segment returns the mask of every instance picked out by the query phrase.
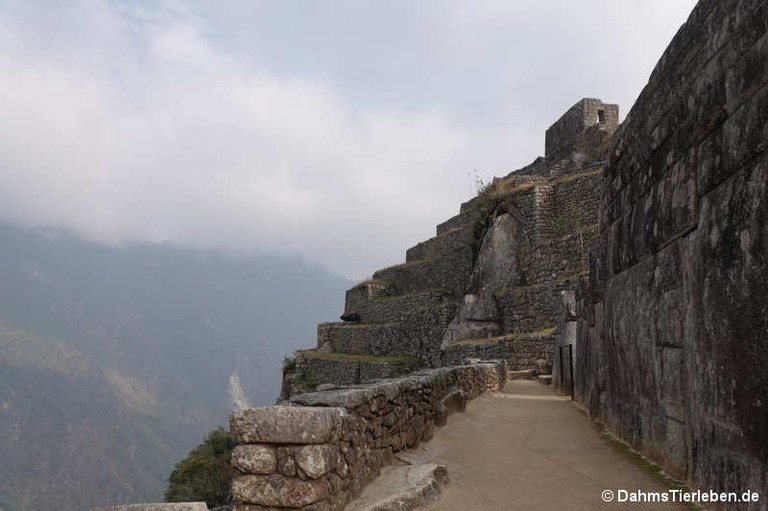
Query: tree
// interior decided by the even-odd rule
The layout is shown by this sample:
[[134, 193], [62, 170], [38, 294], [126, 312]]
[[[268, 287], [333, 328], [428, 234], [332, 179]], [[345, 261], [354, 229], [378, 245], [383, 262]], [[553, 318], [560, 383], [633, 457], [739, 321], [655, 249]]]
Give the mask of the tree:
[[209, 507], [225, 506], [231, 504], [231, 483], [233, 475], [233, 469], [230, 463], [231, 453], [236, 443], [235, 437], [221, 427], [210, 432], [201, 445], [194, 448], [187, 457], [176, 464], [169, 477], [169, 486], [165, 494], [165, 502], [176, 502], [205, 501]]

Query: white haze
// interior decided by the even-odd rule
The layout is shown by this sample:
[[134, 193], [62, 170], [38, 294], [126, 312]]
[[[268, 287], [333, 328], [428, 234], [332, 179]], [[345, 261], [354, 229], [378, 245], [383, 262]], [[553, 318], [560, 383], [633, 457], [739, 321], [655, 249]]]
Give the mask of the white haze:
[[296, 1], [162, 2], [94, 1], [60, 2], [5, 1], [0, 8], [0, 220], [31, 226], [65, 228], [89, 240], [113, 244], [135, 241], [171, 242], [226, 251], [296, 253], [348, 276], [363, 277], [376, 268], [401, 261], [405, 248], [433, 234], [434, 225], [456, 213], [460, 202], [474, 194], [470, 174], [475, 168], [485, 179], [517, 169], [543, 152], [543, 130], [579, 97], [596, 96], [628, 109], [664, 48], [692, 7], [693, 1], [480, 1], [306, 2]]

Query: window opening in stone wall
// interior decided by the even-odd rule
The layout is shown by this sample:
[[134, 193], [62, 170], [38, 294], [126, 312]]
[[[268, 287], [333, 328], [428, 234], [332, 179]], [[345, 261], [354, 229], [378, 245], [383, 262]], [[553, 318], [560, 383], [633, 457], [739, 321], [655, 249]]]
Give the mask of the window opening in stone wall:
[[601, 109], [598, 109], [597, 113], [598, 117], [598, 122], [599, 124], [603, 124], [605, 121], [605, 111]]

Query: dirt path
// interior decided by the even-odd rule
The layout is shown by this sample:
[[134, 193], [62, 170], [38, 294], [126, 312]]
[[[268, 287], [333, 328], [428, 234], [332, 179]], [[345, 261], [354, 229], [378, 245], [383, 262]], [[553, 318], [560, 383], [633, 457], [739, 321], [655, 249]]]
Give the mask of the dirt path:
[[556, 396], [551, 388], [529, 381], [509, 381], [504, 391], [471, 401], [465, 413], [450, 416], [447, 426], [440, 429], [431, 441], [409, 455], [417, 462], [437, 461], [446, 464], [451, 482], [444, 489], [440, 501], [429, 507], [429, 511], [556, 510], [580, 510], [629, 508], [634, 509], [690, 509], [681, 504], [647, 503], [603, 503], [601, 493], [605, 490], [622, 490], [667, 491], [666, 485], [608, 442], [590, 421], [566, 399]]

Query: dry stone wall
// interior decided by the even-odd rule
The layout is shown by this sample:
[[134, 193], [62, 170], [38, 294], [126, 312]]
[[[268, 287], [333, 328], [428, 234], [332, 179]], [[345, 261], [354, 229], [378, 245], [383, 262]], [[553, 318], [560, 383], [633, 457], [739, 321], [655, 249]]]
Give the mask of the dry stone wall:
[[[559, 292], [572, 289], [588, 270], [588, 248], [597, 233], [597, 217], [607, 143], [614, 128], [618, 107], [587, 98], [577, 103], [578, 123], [569, 127], [564, 150], [549, 158], [537, 158], [531, 165], [495, 180], [477, 196], [461, 205], [459, 214], [436, 227], [436, 236], [407, 250], [405, 263], [376, 271], [371, 279], [349, 289], [341, 322], [320, 324], [316, 350], [297, 353], [294, 363], [285, 365], [282, 399], [324, 384], [347, 385], [398, 374], [413, 365], [410, 359], [417, 359], [423, 366], [434, 367], [459, 363], [466, 358], [504, 357], [514, 369], [532, 369], [540, 358], [550, 361], [556, 344], [559, 315]], [[408, 362], [394, 363], [385, 357], [409, 357]], [[599, 122], [598, 110], [608, 116]]]
[[437, 425], [445, 424], [447, 413], [464, 407], [457, 405], [502, 387], [506, 378], [506, 364], [502, 361], [420, 371], [405, 377], [342, 389], [301, 394], [293, 397], [288, 405], [247, 409], [234, 412], [230, 419], [230, 429], [239, 442], [232, 455], [232, 463], [238, 472], [233, 481], [235, 511], [274, 509], [302, 509], [306, 511], [339, 510], [390, 462], [394, 454], [431, 438]]
[[667, 470], [702, 487], [722, 491], [754, 490], [768, 497], [768, 341], [768, 69], [768, 4], [763, 0], [701, 0], [671, 43], [616, 137], [601, 206], [599, 236], [591, 256], [591, 285], [579, 295], [576, 395], [595, 416], [632, 445], [663, 464]]

